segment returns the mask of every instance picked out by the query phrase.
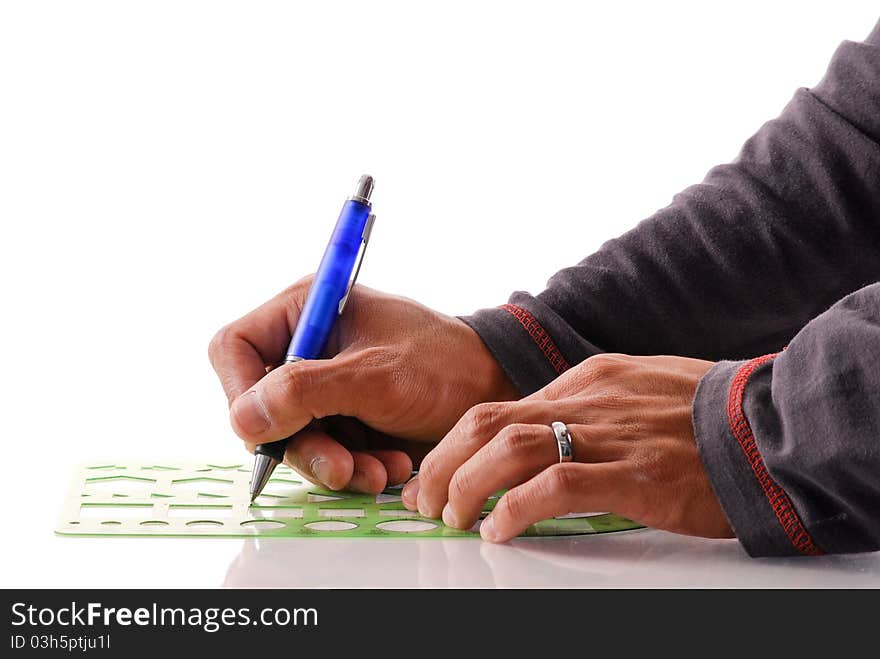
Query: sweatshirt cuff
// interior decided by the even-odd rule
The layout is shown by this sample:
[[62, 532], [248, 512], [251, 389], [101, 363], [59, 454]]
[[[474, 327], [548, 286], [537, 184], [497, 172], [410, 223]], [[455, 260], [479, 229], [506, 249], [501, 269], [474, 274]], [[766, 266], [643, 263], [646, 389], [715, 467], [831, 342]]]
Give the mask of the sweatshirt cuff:
[[574, 365], [592, 355], [601, 351], [574, 331], [566, 322], [547, 305], [536, 298], [524, 292], [516, 292], [510, 298], [508, 303], [496, 308], [479, 310], [472, 315], [459, 318], [476, 331], [507, 375], [522, 395], [528, 395], [543, 387]]
[[773, 478], [766, 467], [745, 414], [745, 398], [768, 393], [758, 390], [769, 389], [773, 354], [743, 362], [718, 362], [701, 380], [697, 388], [693, 408], [693, 422], [697, 446], [712, 487], [737, 538], [750, 556], [817, 555], [823, 553], [812, 541], [786, 493]]

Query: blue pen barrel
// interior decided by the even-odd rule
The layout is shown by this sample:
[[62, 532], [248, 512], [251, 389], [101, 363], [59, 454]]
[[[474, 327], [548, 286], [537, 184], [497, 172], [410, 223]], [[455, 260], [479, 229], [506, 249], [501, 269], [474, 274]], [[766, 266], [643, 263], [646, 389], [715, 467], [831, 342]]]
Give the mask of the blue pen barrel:
[[363, 234], [370, 212], [370, 207], [360, 201], [348, 200], [344, 204], [334, 230], [306, 299], [301, 315], [302, 320], [298, 323], [287, 352], [288, 358], [316, 359], [321, 357], [334, 322], [339, 312], [339, 304], [345, 293], [361, 246]]

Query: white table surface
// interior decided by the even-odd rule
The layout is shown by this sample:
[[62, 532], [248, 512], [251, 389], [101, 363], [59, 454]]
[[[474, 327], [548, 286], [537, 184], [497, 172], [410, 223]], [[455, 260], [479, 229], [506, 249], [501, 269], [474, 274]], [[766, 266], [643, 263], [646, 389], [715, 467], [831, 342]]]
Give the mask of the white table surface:
[[424, 587], [451, 588], [570, 587], [880, 587], [880, 553], [816, 558], [750, 559], [736, 541], [700, 540], [653, 530], [645, 530], [591, 537], [518, 539], [506, 545], [492, 545], [476, 539], [270, 539], [86, 538], [53, 537], [47, 528], [41, 537], [24, 541], [13, 536], [7, 540], [5, 586], [142, 588], [157, 587], [276, 587], [331, 588]]

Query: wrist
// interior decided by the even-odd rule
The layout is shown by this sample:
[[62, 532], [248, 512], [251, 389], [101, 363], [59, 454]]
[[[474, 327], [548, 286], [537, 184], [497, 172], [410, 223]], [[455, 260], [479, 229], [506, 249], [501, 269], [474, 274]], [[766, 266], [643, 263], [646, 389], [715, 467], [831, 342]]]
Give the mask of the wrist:
[[450, 318], [455, 325], [456, 333], [461, 337], [458, 343], [461, 347], [460, 353], [465, 367], [463, 375], [469, 380], [476, 399], [473, 404], [482, 402], [515, 400], [521, 397], [521, 394], [477, 332], [461, 319], [457, 318]]

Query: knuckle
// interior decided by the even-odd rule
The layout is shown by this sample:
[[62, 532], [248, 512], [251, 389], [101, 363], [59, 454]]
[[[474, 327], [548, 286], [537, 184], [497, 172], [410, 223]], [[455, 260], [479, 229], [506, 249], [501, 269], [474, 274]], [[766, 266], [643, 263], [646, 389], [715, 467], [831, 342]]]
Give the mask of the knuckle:
[[535, 435], [534, 428], [526, 424], [512, 424], [502, 429], [498, 435], [500, 445], [499, 449], [506, 452], [521, 453], [526, 453], [532, 451], [535, 446]]
[[550, 497], [561, 498], [574, 490], [576, 486], [576, 466], [572, 463], [562, 463], [553, 465], [545, 471], [544, 486], [546, 495]]
[[224, 349], [230, 341], [234, 332], [231, 327], [231, 325], [226, 325], [218, 330], [211, 339], [208, 346], [208, 355], [212, 363], [216, 358]]
[[[612, 387], [606, 387], [591, 397], [591, 404], [598, 409], [607, 410], [622, 410], [627, 411], [632, 408], [633, 399], [629, 392]], [[620, 414], [616, 415], [617, 421], [621, 421]]]
[[397, 354], [394, 348], [387, 346], [370, 346], [359, 349], [357, 359], [363, 369], [380, 369], [387, 368], [397, 361]]
[[450, 481], [448, 492], [450, 501], [464, 501], [472, 490], [473, 478], [465, 472], [459, 469]]
[[599, 377], [610, 374], [618, 367], [619, 361], [616, 355], [605, 353], [601, 353], [588, 358], [586, 363], [592, 374]]
[[640, 451], [633, 456], [633, 461], [637, 467], [635, 477], [640, 484], [653, 487], [664, 485], [669, 478], [669, 475], [666, 463], [662, 456], [654, 452], [648, 451]]
[[357, 363], [356, 367], [360, 373], [364, 374], [374, 385], [382, 388], [389, 393], [408, 390], [408, 384], [412, 379], [412, 369], [399, 358], [394, 348], [370, 346], [357, 351]]
[[463, 419], [463, 429], [465, 433], [471, 436], [483, 437], [488, 434], [495, 434], [494, 430], [502, 419], [507, 408], [505, 403], [482, 403], [475, 406], [468, 411]]
[[313, 389], [315, 384], [315, 379], [310, 369], [299, 363], [294, 363], [287, 366], [283, 384], [283, 392], [282, 394], [286, 404], [297, 409], [302, 408], [305, 400], [306, 392]]
[[609, 379], [618, 374], [623, 364], [623, 355], [607, 353], [600, 353], [590, 357], [565, 373], [557, 380], [566, 393], [581, 392], [588, 390], [595, 385]]
[[522, 519], [527, 513], [530, 507], [531, 507], [529, 497], [520, 490], [516, 489], [510, 491], [503, 496], [496, 506], [496, 514], [499, 512], [510, 519], [517, 520]]
[[429, 454], [422, 461], [419, 467], [418, 478], [419, 476], [420, 489], [425, 490], [427, 485], [428, 489], [437, 477], [437, 467], [435, 462]]

